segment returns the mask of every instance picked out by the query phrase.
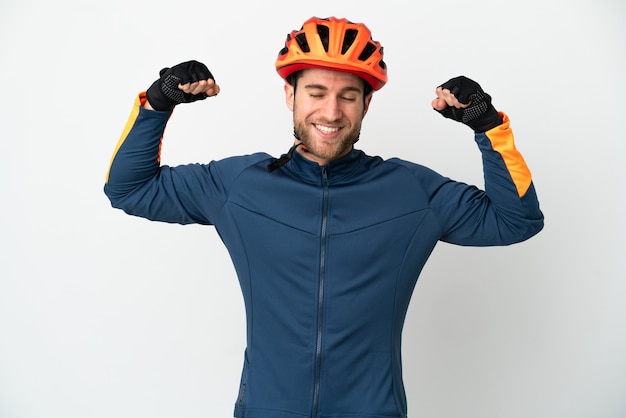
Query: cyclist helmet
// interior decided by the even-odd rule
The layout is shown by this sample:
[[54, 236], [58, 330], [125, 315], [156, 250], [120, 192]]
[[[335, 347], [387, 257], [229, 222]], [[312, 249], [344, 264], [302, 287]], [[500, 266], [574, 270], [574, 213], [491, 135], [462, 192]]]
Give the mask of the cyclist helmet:
[[287, 37], [284, 48], [279, 52], [275, 65], [276, 69], [281, 77], [287, 80], [290, 75], [300, 70], [308, 68], [320, 68], [346, 72], [354, 74], [362, 78], [375, 90], [382, 88], [387, 81], [387, 69], [383, 59], [383, 48], [378, 41], [372, 41], [371, 32], [364, 24], [351, 22], [346, 19], [312, 17], [304, 23], [299, 31], [292, 31]]

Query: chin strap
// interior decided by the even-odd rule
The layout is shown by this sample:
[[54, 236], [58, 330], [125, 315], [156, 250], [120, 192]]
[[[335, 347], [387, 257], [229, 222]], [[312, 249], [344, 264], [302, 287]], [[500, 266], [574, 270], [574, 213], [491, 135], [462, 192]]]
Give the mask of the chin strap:
[[279, 158], [278, 158], [273, 161], [267, 166], [268, 172], [272, 172], [281, 167], [285, 164], [292, 159], [294, 153], [297, 147], [303, 145], [302, 143], [296, 143], [290, 148], [288, 152]]

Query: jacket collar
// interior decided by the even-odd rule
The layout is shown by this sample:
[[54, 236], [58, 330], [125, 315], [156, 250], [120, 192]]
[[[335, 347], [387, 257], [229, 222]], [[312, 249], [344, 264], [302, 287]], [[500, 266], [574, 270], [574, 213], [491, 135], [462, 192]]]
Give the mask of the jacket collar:
[[324, 166], [321, 166], [315, 162], [308, 160], [298, 152], [294, 152], [291, 160], [284, 166], [288, 171], [302, 180], [307, 183], [318, 185], [322, 185], [326, 178], [329, 185], [337, 185], [343, 183], [367, 170], [366, 164], [363, 163], [367, 156], [360, 150], [352, 149], [347, 155]]

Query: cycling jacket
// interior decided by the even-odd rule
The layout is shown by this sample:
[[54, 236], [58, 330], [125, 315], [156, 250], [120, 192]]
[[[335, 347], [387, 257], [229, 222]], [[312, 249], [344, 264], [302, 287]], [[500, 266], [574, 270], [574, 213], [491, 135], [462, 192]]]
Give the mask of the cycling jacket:
[[543, 221], [528, 167], [515, 147], [507, 116], [501, 126], [474, 136], [483, 157], [485, 191], [447, 178], [425, 167], [398, 159], [385, 160], [354, 150], [341, 159], [322, 167], [297, 154], [277, 171], [269, 172], [267, 166], [275, 159], [264, 153], [234, 157], [208, 163], [170, 167], [160, 164], [159, 152], [162, 136], [170, 113], [142, 109], [143, 93], [136, 100], [131, 117], [114, 152], [104, 190], [114, 206], [131, 214], [158, 221], [214, 225], [230, 254], [238, 276], [245, 303], [247, 322], [247, 343], [239, 393], [235, 405], [235, 416], [254, 418], [377, 418], [406, 417], [407, 411], [401, 364], [401, 334], [411, 294], [424, 264], [438, 241], [477, 246], [506, 245], [526, 240], [541, 230]]

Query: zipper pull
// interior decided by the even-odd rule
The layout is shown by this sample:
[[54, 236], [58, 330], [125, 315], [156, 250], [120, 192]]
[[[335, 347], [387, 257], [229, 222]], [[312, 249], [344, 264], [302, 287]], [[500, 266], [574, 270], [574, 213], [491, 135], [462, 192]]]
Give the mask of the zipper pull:
[[322, 185], [325, 187], [327, 187], [329, 182], [328, 181], [328, 171], [326, 166], [321, 166], [320, 168], [322, 180]]

